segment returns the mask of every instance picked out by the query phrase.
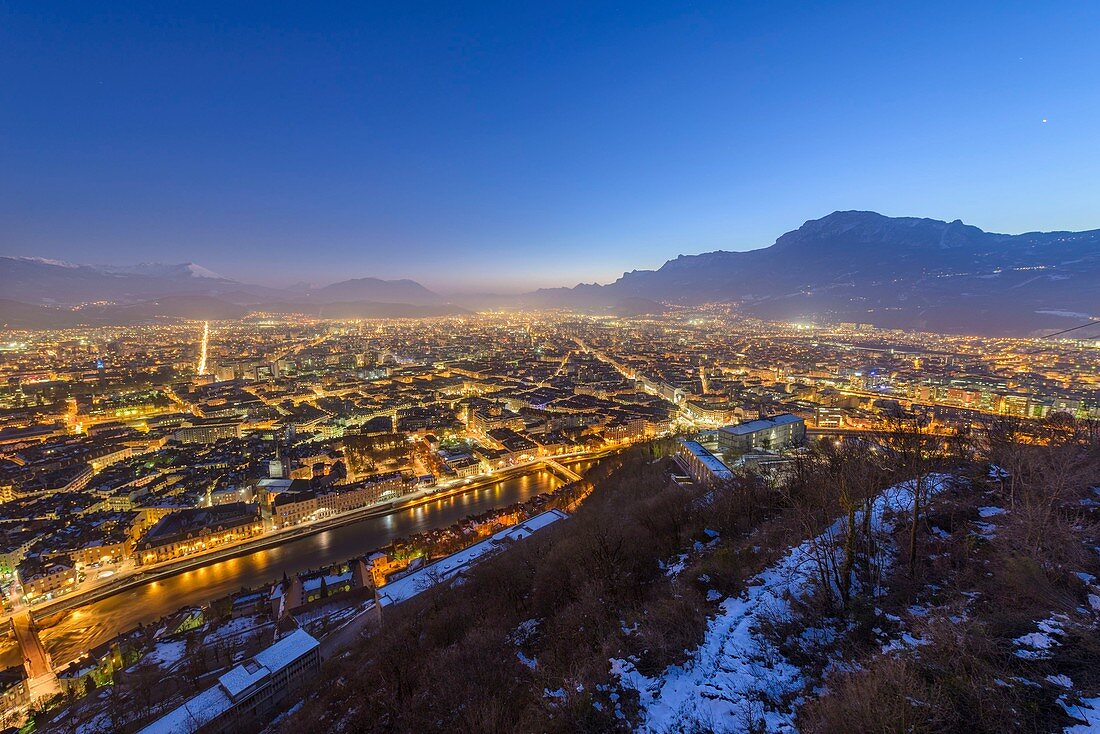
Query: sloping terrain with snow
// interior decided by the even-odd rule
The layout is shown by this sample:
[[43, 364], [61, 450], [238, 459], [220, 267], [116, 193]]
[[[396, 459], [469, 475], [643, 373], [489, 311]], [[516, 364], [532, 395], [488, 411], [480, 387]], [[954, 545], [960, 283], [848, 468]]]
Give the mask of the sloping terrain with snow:
[[[637, 689], [643, 718], [641, 730], [657, 733], [705, 729], [734, 732], [765, 730], [771, 732], [794, 732], [794, 712], [802, 692], [809, 684], [799, 667], [791, 663], [761, 631], [762, 626], [791, 619], [792, 601], [811, 595], [817, 569], [813, 554], [814, 546], [842, 534], [846, 520], [841, 519], [819, 536], [791, 549], [783, 558], [750, 581], [750, 585], [740, 596], [727, 598], [720, 604], [720, 612], [710, 623], [704, 640], [684, 665], [675, 666], [652, 678], [640, 674], [630, 660], [611, 660], [612, 670], [624, 688]], [[903, 483], [884, 490], [872, 505], [872, 527], [885, 538], [892, 527], [892, 518], [912, 507], [913, 492], [911, 483]], [[948, 476], [937, 476], [929, 480], [929, 493], [935, 493], [947, 485]], [[806, 639], [804, 644], [813, 645], [816, 641]]]

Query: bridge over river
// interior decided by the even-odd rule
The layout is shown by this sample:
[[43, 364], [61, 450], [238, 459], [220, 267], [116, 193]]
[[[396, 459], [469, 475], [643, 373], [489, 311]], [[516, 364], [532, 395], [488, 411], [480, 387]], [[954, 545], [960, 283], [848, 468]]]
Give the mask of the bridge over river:
[[28, 679], [29, 696], [32, 703], [42, 698], [48, 698], [60, 692], [59, 682], [52, 665], [52, 660], [39, 635], [39, 630], [28, 611], [24, 610], [13, 615], [9, 623], [23, 656], [23, 663]]

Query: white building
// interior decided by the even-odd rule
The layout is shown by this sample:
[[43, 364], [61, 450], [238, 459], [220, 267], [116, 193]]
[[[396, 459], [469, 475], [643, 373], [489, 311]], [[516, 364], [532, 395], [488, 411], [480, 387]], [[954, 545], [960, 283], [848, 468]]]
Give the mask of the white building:
[[320, 667], [320, 642], [299, 628], [219, 677], [218, 684], [203, 691], [140, 730], [139, 734], [229, 734], [264, 722], [276, 712], [287, 707], [318, 674]]

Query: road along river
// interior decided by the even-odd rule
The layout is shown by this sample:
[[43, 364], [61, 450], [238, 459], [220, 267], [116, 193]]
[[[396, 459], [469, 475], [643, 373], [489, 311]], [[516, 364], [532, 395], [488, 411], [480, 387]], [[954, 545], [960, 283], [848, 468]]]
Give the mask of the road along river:
[[[141, 624], [150, 623], [187, 605], [200, 605], [245, 587], [258, 586], [288, 575], [355, 557], [386, 545], [397, 538], [453, 524], [462, 518], [527, 500], [538, 493], [552, 491], [563, 482], [544, 468], [520, 476], [510, 477], [467, 492], [379, 516], [373, 516], [280, 544], [137, 586], [64, 613], [42, 630], [41, 636], [57, 668], [89, 649]], [[13, 637], [0, 639], [0, 666], [20, 665], [21, 655]], [[565, 463], [581, 475], [590, 468], [592, 460]]]

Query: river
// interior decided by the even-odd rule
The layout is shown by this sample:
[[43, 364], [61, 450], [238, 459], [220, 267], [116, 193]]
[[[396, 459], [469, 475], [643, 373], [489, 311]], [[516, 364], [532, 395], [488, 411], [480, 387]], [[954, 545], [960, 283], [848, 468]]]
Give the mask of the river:
[[[394, 539], [453, 524], [465, 517], [526, 500], [541, 492], [551, 491], [561, 485], [561, 481], [547, 470], [538, 471], [510, 478], [461, 494], [382, 516], [372, 517], [190, 571], [135, 587], [68, 612], [60, 620], [40, 632], [43, 641], [58, 669], [87, 650], [141, 624], [149, 623], [184, 606], [200, 605], [245, 587], [255, 587], [295, 573], [348, 559], [387, 545]], [[0, 639], [0, 668], [20, 664], [21, 656], [13, 638]], [[570, 462], [573, 469], [582, 474], [590, 468], [593, 461]]]

